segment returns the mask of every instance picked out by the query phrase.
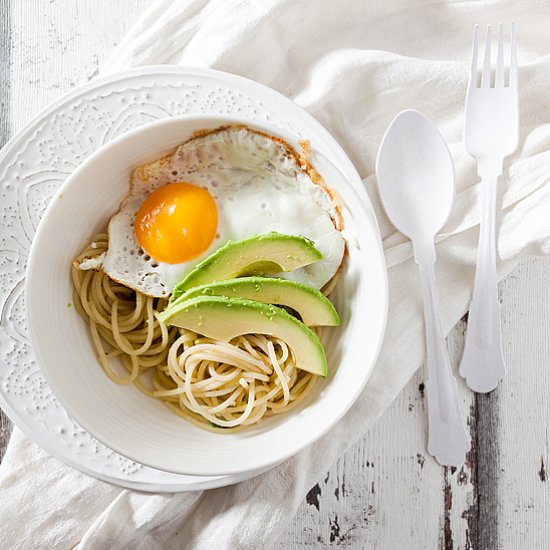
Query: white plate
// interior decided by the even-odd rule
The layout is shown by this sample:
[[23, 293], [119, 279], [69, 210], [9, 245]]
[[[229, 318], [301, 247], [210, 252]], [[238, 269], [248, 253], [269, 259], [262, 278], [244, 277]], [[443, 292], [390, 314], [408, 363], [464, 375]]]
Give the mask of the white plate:
[[[213, 71], [159, 67], [130, 71], [125, 75], [92, 83], [71, 94], [56, 104], [21, 131], [6, 147], [0, 156], [3, 191], [1, 227], [1, 248], [6, 256], [0, 292], [2, 306], [0, 384], [1, 404], [20, 428], [52, 454], [85, 472], [117, 484], [145, 490], [173, 491], [225, 485], [255, 475], [258, 471], [236, 476], [192, 478], [170, 474], [141, 466], [122, 457], [97, 442], [84, 430], [74, 424], [54, 397], [38, 370], [26, 331], [22, 298], [24, 269], [30, 242], [47, 203], [62, 182], [89, 154], [118, 135], [151, 121], [179, 114], [203, 113], [243, 117], [253, 122], [266, 123], [301, 137], [320, 136], [325, 145], [321, 152], [342, 171], [362, 198], [366, 200], [360, 179], [343, 152], [322, 127], [289, 100], [262, 86], [244, 79]], [[371, 252], [378, 298], [375, 311], [385, 317], [386, 284], [383, 258], [374, 214], [367, 203], [363, 224], [366, 229], [365, 244]], [[371, 368], [378, 350], [377, 344], [369, 353], [365, 366]], [[375, 334], [372, 339], [380, 343], [382, 334]], [[377, 330], [383, 331], [383, 318]]]

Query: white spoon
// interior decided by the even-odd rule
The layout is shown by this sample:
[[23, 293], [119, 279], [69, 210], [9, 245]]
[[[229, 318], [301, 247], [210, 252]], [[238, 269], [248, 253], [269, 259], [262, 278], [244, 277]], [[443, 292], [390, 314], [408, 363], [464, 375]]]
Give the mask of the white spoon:
[[434, 238], [447, 219], [451, 210], [454, 193], [454, 173], [452, 160], [446, 144], [436, 128], [418, 112], [410, 110], [401, 113], [395, 118], [386, 132], [379, 149], [376, 170], [380, 196], [386, 213], [397, 229], [412, 240], [414, 252], [414, 258], [420, 270], [425, 316], [428, 417], [428, 451], [442, 465], [461, 465], [470, 446], [470, 441], [460, 413], [456, 380], [453, 375], [441, 325], [439, 305], [435, 278], [434, 265], [436, 259]]

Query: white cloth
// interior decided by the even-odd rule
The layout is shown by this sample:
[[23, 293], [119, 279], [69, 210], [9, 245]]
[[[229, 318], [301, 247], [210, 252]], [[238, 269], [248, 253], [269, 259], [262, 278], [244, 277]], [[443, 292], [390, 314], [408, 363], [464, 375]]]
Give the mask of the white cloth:
[[437, 278], [442, 301], [444, 330], [448, 332], [466, 310], [472, 286], [478, 231], [480, 190], [473, 161], [467, 156], [461, 143], [463, 108], [473, 24], [515, 20], [518, 28], [521, 112], [521, 146], [503, 177], [499, 239], [499, 275], [507, 273], [523, 255], [548, 253], [550, 242], [550, 150], [550, 43], [547, 36], [550, 6], [537, 0], [466, 2], [403, 0], [293, 1], [159, 0], [151, 6], [117, 49], [105, 67], [105, 73], [143, 64], [175, 63], [212, 67], [250, 77], [281, 91], [318, 118], [339, 140], [364, 178], [380, 222], [389, 270], [390, 310], [385, 344], [368, 386], [345, 418], [322, 440], [268, 473], [237, 486], [200, 493], [175, 495], [150, 495], [124, 490], [90, 479], [51, 458], [15, 431], [0, 471], [0, 520], [4, 548], [112, 548], [261, 549], [276, 543], [278, 533], [289, 523], [307, 491], [388, 406], [423, 361], [423, 333], [417, 269], [411, 259], [411, 245], [390, 226], [378, 202], [373, 174], [375, 155], [384, 129], [399, 110], [412, 107], [425, 113], [438, 127], [450, 145], [456, 165], [457, 196], [454, 211], [438, 242]]

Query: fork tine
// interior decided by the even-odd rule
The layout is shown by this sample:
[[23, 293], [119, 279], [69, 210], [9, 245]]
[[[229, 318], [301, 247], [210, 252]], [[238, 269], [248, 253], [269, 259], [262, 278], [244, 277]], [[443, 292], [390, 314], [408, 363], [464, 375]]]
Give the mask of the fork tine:
[[517, 88], [517, 62], [516, 43], [515, 28], [515, 24], [516, 23], [512, 22], [511, 31], [511, 52], [509, 78], [509, 84], [510, 88]]
[[491, 26], [488, 24], [487, 28], [485, 50], [483, 70], [482, 72], [481, 87], [490, 87], [491, 83]]
[[469, 86], [477, 87], [477, 69], [478, 47], [478, 33], [479, 25], [475, 24], [474, 28], [473, 43], [472, 47], [471, 70], [469, 84]]
[[495, 76], [495, 88], [500, 88], [504, 87], [504, 71], [503, 48], [503, 23], [499, 23], [499, 36], [498, 43], [497, 62]]

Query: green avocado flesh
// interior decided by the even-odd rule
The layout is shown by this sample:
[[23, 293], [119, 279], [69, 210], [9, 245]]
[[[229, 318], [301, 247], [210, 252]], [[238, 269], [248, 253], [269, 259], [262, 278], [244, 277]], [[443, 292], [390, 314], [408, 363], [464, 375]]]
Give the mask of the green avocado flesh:
[[315, 247], [312, 241], [303, 237], [270, 232], [262, 235], [258, 235], [239, 241], [231, 241], [216, 251], [197, 265], [173, 290], [170, 302], [174, 302], [182, 294], [191, 288], [213, 282], [245, 276], [258, 275], [266, 275], [294, 270], [322, 259], [322, 255]]
[[224, 296], [199, 296], [171, 306], [160, 315], [160, 320], [166, 324], [188, 329], [208, 337], [224, 341], [228, 341], [240, 335], [253, 333], [275, 336], [286, 342], [294, 353], [297, 367], [303, 370], [326, 377], [328, 369], [325, 353], [321, 343], [316, 334], [303, 323], [279, 307], [255, 301], [237, 298], [228, 298]]
[[339, 316], [332, 303], [318, 290], [303, 284], [288, 280], [262, 277], [243, 277], [212, 283], [191, 288], [170, 304], [169, 309], [182, 302], [200, 296], [225, 296], [231, 298], [242, 298], [272, 304], [290, 307], [298, 313], [305, 324], [309, 326], [339, 326]]

